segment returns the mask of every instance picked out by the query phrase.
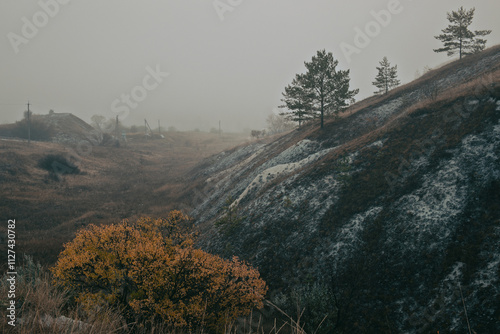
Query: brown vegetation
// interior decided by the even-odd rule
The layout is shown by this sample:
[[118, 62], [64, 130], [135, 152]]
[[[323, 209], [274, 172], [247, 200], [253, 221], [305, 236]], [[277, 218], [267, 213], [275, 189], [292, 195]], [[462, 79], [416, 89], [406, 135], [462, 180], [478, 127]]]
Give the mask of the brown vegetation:
[[208, 328], [215, 332], [221, 332], [226, 322], [234, 321], [239, 316], [249, 314], [253, 308], [263, 308], [262, 301], [267, 289], [264, 281], [260, 279], [258, 271], [237, 259], [226, 260], [193, 247], [194, 237], [188, 218], [178, 211], [171, 211], [165, 219], [142, 218], [135, 223], [124, 222], [100, 227], [92, 225], [78, 233], [75, 239], [66, 245], [53, 271], [57, 283], [76, 293], [76, 301], [90, 311], [96, 312], [103, 307], [110, 307], [123, 315], [129, 323], [134, 321], [152, 327], [156, 321], [160, 321], [174, 328]]
[[[17, 268], [18, 274], [16, 285], [16, 326], [12, 327], [5, 321], [0, 322], [0, 333], [37, 334], [58, 334], [62, 333], [75, 334], [91, 334], [126, 333], [143, 334], [178, 333], [204, 334], [208, 333], [207, 328], [176, 328], [160, 320], [147, 326], [143, 323], [133, 322], [128, 324], [124, 315], [111, 307], [103, 306], [90, 311], [80, 305], [74, 303], [74, 293], [57, 287], [52, 284], [52, 275], [39, 264], [35, 264], [31, 257], [24, 257], [22, 264]], [[305, 334], [300, 318], [303, 311], [299, 311], [297, 318], [284, 314], [265, 323], [262, 312], [254, 310], [247, 316], [238, 318], [235, 322], [228, 319], [224, 323], [221, 332], [225, 334], [234, 334], [239, 333], [250, 334], [254, 333], [277, 334]], [[5, 276], [4, 275], [0, 282], [0, 298], [0, 307], [7, 307], [5, 296], [8, 294], [9, 286]], [[271, 303], [266, 302], [266, 314], [270, 314], [270, 309], [278, 309], [279, 313], [284, 312]], [[299, 310], [301, 305], [297, 305]]]
[[[243, 135], [224, 134], [223, 136], [205, 133], [188, 133], [176, 132], [167, 134], [165, 139], [145, 140], [142, 134], [129, 136], [129, 141], [119, 147], [95, 146], [74, 148], [54, 143], [32, 141], [30, 146], [26, 142], [0, 139], [0, 214], [7, 219], [16, 219], [17, 223], [16, 233], [17, 251], [31, 255], [43, 264], [53, 264], [62, 248], [62, 244], [72, 239], [77, 230], [89, 224], [107, 224], [122, 219], [136, 219], [144, 215], [159, 217], [173, 209], [183, 209], [186, 213], [191, 209], [183, 203], [179, 195], [187, 186], [185, 181], [186, 173], [189, 169], [204, 158], [244, 142], [248, 138]], [[68, 175], [58, 174], [59, 178], [53, 178], [48, 171], [38, 166], [39, 161], [49, 155], [61, 155], [75, 165], [82, 172], [77, 175]], [[6, 236], [5, 225], [0, 227], [0, 239]]]

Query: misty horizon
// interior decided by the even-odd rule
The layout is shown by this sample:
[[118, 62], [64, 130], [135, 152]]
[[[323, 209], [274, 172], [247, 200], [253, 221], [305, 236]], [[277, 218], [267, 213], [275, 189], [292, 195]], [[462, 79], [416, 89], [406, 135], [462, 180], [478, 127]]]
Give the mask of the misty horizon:
[[1, 42], [4, 58], [1, 67], [0, 123], [10, 123], [22, 119], [28, 100], [34, 113], [47, 114], [51, 109], [58, 113], [71, 113], [90, 123], [91, 115], [98, 114], [110, 119], [118, 115], [125, 126], [143, 125], [145, 117], [152, 126], [160, 120], [163, 128], [174, 127], [181, 131], [199, 129], [205, 132], [220, 125], [227, 132], [266, 128], [266, 117], [277, 110], [284, 90], [296, 74], [305, 71], [304, 64], [319, 50], [330, 51], [339, 62], [339, 69], [350, 69], [351, 88], [360, 90], [355, 101], [370, 97], [376, 89], [372, 84], [379, 61], [386, 55], [392, 65], [397, 65], [401, 85], [410, 82], [427, 67], [434, 68], [458, 58], [432, 52], [442, 44], [434, 38], [448, 25], [445, 14], [462, 6], [476, 9], [471, 30], [492, 29], [487, 48], [500, 43], [500, 33], [496, 16], [500, 9], [499, 2], [449, 1], [434, 3], [428, 1], [414, 2], [407, 0], [341, 2], [334, 3], [322, 1], [314, 5], [301, 1], [207, 1], [194, 3], [174, 2], [95, 1], [77, 2], [66, 0], [41, 0], [33, 3], [5, 2], [0, 5], [0, 30], [4, 37]]

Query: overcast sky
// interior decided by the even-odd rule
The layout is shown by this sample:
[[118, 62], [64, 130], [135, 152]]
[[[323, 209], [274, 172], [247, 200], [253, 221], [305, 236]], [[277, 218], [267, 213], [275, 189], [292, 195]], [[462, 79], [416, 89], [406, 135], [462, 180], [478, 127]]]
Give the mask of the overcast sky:
[[[224, 130], [259, 129], [265, 127], [265, 119], [280, 103], [281, 93], [297, 72], [304, 72], [304, 61], [309, 61], [318, 49], [327, 49], [339, 62], [339, 69], [351, 69], [351, 87], [360, 89], [357, 100], [370, 96], [376, 90], [372, 84], [379, 61], [386, 55], [392, 64], [397, 64], [402, 83], [413, 81], [416, 72], [426, 66], [435, 67], [449, 60], [445, 54], [434, 53], [431, 49], [443, 46], [433, 37], [448, 25], [445, 14], [462, 6], [466, 8], [477, 7], [472, 29], [492, 29], [487, 46], [500, 45], [500, 1], [414, 0], [216, 0], [44, 0], [36, 1], [2, 0], [0, 4], [0, 122], [11, 122], [22, 118], [28, 99], [35, 113], [70, 112], [89, 122], [93, 113], [112, 118], [118, 113], [125, 124], [143, 124], [145, 117], [153, 126], [160, 119], [163, 127], [173, 126], [183, 130], [216, 128], [220, 119]], [[367, 40], [358, 31], [368, 31]]]

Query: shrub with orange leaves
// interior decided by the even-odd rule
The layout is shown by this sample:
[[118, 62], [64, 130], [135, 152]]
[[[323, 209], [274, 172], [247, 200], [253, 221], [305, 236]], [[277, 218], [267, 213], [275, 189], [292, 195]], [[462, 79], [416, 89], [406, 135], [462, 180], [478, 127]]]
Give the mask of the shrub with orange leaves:
[[202, 326], [217, 331], [225, 322], [247, 314], [254, 308], [261, 308], [267, 288], [258, 271], [235, 257], [231, 260], [226, 260], [193, 247], [195, 236], [192, 232], [189, 218], [178, 211], [171, 211], [166, 219], [143, 218], [133, 224], [126, 221], [108, 226], [91, 226], [78, 232], [74, 240], [66, 244], [55, 266], [52, 270], [57, 283], [76, 292], [76, 301], [91, 309], [106, 305], [119, 309], [127, 318], [145, 322], [161, 318], [173, 326], [184, 327]]

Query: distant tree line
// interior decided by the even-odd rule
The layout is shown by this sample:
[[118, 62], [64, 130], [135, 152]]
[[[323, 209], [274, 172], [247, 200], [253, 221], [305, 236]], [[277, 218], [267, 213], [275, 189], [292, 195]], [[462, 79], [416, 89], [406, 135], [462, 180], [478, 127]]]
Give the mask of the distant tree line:
[[30, 111], [29, 116], [26, 110], [24, 113], [24, 118], [20, 121], [18, 121], [11, 125], [2, 129], [0, 135], [4, 136], [20, 138], [24, 139], [28, 139], [28, 136], [32, 140], [42, 141], [46, 141], [50, 140], [54, 134], [54, 130], [52, 126], [48, 123], [44, 122]]

